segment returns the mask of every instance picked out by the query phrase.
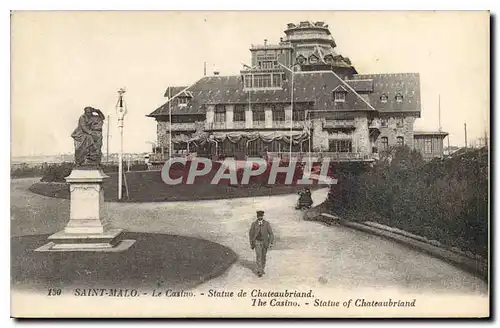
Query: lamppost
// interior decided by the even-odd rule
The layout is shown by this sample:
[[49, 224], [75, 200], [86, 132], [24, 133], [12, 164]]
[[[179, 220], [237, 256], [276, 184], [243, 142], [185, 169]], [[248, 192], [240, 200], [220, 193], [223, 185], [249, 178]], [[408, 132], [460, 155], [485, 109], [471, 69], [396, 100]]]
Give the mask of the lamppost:
[[124, 92], [126, 92], [124, 88], [118, 90], [119, 99], [116, 106], [116, 110], [118, 118], [118, 126], [120, 130], [120, 143], [119, 158], [119, 162], [118, 193], [118, 199], [120, 200], [122, 199], [123, 169], [123, 136], [124, 118], [127, 112], [127, 108], [123, 99]]
[[292, 153], [292, 147], [293, 121], [293, 114], [294, 94], [294, 72], [293, 68], [301, 64], [297, 63], [293, 64], [290, 68], [278, 62], [279, 65], [290, 72], [291, 74], [291, 107], [290, 128], [290, 140], [289, 157], [289, 161], [291, 161]]
[[[168, 100], [169, 104], [169, 142], [168, 146], [169, 152], [169, 159], [172, 158], [172, 116], [172, 109], [171, 104], [172, 100], [171, 95], [171, 87], [168, 88], [169, 92]], [[162, 155], [163, 157], [163, 154]]]

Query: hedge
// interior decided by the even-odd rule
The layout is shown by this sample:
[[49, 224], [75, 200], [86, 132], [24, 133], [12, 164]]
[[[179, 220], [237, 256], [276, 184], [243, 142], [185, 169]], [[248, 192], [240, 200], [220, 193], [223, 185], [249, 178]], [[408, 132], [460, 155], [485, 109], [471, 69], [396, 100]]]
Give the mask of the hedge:
[[489, 189], [488, 168], [488, 153], [485, 149], [469, 151], [456, 158], [438, 159], [426, 163], [417, 152], [405, 148], [392, 150], [392, 161], [382, 161], [369, 170], [354, 169], [338, 170], [335, 173], [339, 183], [330, 189], [328, 200], [331, 210], [336, 214], [356, 221], [374, 221], [408, 231], [482, 256], [487, 258], [488, 240], [488, 193]]
[[[33, 166], [28, 165], [11, 170], [11, 177], [14, 178], [31, 177], [42, 176], [41, 181], [44, 182], [65, 182], [65, 178], [69, 175], [74, 167], [74, 163], [70, 162], [63, 162], [65, 163], [49, 164], [45, 164]], [[104, 173], [118, 172], [118, 164], [104, 164], [100, 166]], [[148, 169], [146, 164], [141, 163], [139, 164], [134, 164], [130, 165], [130, 171], [144, 171]], [[129, 167], [125, 162], [123, 166], [125, 170]]]

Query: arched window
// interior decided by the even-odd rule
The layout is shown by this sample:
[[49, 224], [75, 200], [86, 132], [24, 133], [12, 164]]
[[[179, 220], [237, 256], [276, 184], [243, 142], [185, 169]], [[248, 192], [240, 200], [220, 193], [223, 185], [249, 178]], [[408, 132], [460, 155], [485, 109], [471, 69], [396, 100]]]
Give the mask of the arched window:
[[387, 95], [386, 94], [382, 94], [380, 97], [380, 102], [383, 103], [387, 103], [388, 99]]
[[404, 145], [404, 137], [400, 136], [398, 137], [397, 138], [397, 147], [403, 147]]
[[388, 148], [388, 137], [382, 137], [381, 140], [381, 149], [383, 150], [387, 150]]

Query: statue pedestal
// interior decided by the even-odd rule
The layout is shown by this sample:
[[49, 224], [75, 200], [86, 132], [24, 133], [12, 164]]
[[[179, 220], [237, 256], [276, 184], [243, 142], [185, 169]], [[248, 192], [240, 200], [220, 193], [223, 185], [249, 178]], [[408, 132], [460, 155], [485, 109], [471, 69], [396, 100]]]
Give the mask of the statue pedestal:
[[136, 241], [132, 240], [122, 240], [120, 237], [123, 229], [114, 229], [110, 227], [106, 219], [102, 217], [102, 209], [104, 202], [104, 192], [102, 184], [104, 179], [108, 177], [101, 170], [95, 169], [74, 169], [66, 179], [70, 184], [70, 217], [69, 221], [64, 229], [48, 237], [49, 243], [37, 249], [37, 251], [122, 251], [127, 249]]

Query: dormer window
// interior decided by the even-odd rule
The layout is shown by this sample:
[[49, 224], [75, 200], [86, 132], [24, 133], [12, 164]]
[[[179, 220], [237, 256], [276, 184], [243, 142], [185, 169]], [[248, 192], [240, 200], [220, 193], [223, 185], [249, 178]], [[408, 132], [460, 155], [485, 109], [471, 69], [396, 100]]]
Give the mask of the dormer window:
[[318, 62], [318, 60], [319, 60], [317, 56], [313, 55], [312, 54], [309, 58], [309, 62], [310, 64], [314, 64]]
[[344, 103], [347, 92], [347, 91], [342, 85], [338, 85], [333, 91], [334, 101], [336, 103]]
[[184, 107], [185, 105], [186, 107], [189, 99], [186, 97], [178, 97], [178, 105]]
[[387, 103], [388, 99], [387, 95], [386, 94], [382, 94], [380, 97], [380, 102], [383, 103]]
[[334, 101], [337, 103], [344, 103], [345, 101], [346, 92], [344, 91], [335, 91], [334, 94]]
[[297, 63], [301, 65], [305, 64], [306, 60], [306, 58], [304, 57], [305, 56], [299, 55], [296, 60]]
[[403, 101], [403, 97], [401, 93], [398, 93], [395, 97], [396, 102], [398, 103], [402, 103]]

